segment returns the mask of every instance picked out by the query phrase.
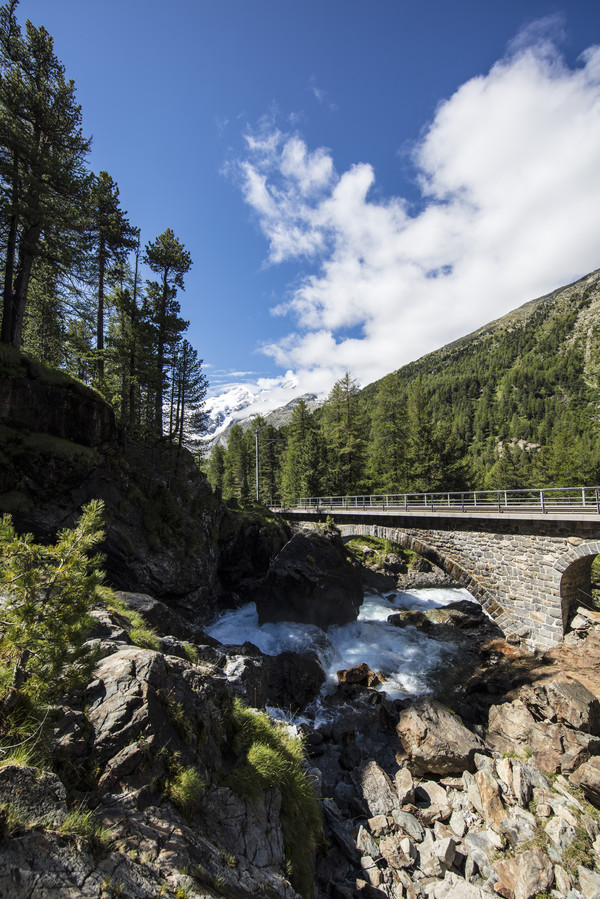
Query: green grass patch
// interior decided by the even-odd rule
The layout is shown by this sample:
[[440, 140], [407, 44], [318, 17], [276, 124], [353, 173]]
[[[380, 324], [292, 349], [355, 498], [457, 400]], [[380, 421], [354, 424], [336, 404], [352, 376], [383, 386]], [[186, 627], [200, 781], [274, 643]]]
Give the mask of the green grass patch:
[[56, 829], [60, 833], [64, 835], [88, 842], [96, 842], [104, 846], [108, 845], [111, 837], [109, 831], [98, 822], [95, 812], [80, 805], [74, 807], [69, 811], [64, 819]]
[[129, 637], [134, 644], [142, 648], [146, 648], [159, 651], [160, 647], [160, 639], [156, 631], [146, 623], [142, 615], [138, 612], [131, 608], [111, 591], [107, 591], [105, 604], [108, 610], [125, 621], [125, 625], [128, 630]]
[[185, 767], [177, 767], [175, 771], [167, 781], [165, 788], [165, 793], [176, 807], [189, 820], [201, 807], [206, 785], [198, 769], [192, 765]]
[[303, 769], [304, 753], [301, 739], [290, 736], [286, 729], [272, 721], [267, 714], [249, 709], [236, 698], [227, 719], [227, 731], [236, 754], [244, 759], [225, 779], [226, 785], [239, 794], [251, 800], [257, 800], [265, 789], [276, 788], [281, 792], [282, 804], [280, 816], [286, 856], [286, 873], [294, 888], [305, 898], [313, 895], [313, 854], [323, 838], [320, 808], [313, 789]]

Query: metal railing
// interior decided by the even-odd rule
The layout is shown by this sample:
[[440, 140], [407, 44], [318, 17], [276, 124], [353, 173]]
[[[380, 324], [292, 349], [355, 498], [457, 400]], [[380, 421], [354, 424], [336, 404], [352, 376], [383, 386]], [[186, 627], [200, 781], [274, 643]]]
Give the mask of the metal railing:
[[274, 508], [279, 511], [335, 512], [347, 511], [434, 512], [471, 513], [476, 512], [569, 513], [600, 514], [600, 487], [582, 487], [423, 493], [363, 495], [301, 498]]

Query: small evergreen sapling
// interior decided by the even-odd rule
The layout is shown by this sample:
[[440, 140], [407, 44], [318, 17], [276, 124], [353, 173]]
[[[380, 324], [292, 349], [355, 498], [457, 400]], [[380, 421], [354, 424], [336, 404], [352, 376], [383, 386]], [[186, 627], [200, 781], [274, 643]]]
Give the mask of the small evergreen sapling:
[[92, 553], [103, 538], [103, 503], [96, 499], [85, 506], [76, 528], [61, 531], [54, 546], [37, 545], [31, 534], [17, 535], [8, 514], [0, 520], [0, 711], [7, 714], [23, 700], [42, 702], [54, 699], [89, 676], [94, 660], [90, 651], [84, 644], [93, 622], [89, 614], [90, 607], [109, 592], [102, 585], [104, 575], [99, 566], [100, 557]]

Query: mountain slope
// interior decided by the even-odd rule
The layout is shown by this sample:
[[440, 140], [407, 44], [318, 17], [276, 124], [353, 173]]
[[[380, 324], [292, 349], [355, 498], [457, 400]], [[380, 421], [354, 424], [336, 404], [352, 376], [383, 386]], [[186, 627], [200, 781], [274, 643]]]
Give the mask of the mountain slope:
[[480, 457], [485, 468], [489, 468], [501, 444], [545, 446], [555, 441], [562, 430], [589, 442], [593, 441], [600, 410], [600, 273], [600, 269], [572, 284], [529, 302], [514, 311], [466, 336], [403, 367], [363, 390], [361, 396], [366, 408], [372, 407], [383, 383], [397, 390], [400, 403], [418, 390], [424, 412], [432, 423], [443, 422], [450, 424], [453, 436], [473, 459]]

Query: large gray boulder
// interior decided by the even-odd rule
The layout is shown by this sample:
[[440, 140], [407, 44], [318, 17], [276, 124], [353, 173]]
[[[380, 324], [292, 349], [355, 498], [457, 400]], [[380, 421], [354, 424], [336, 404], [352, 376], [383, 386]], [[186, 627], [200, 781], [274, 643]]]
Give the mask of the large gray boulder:
[[360, 570], [349, 561], [340, 537], [336, 534], [310, 534], [298, 533], [293, 536], [273, 562], [265, 579], [255, 595], [260, 623], [286, 621], [313, 624], [325, 629], [332, 625], [342, 624], [355, 620], [363, 598], [363, 593]]
[[424, 697], [401, 711], [396, 731], [404, 749], [410, 760], [410, 766], [413, 773], [419, 775], [430, 773], [443, 775], [475, 770], [474, 757], [476, 752], [483, 752], [483, 743], [479, 738], [465, 727], [457, 716], [439, 702], [429, 697]]

